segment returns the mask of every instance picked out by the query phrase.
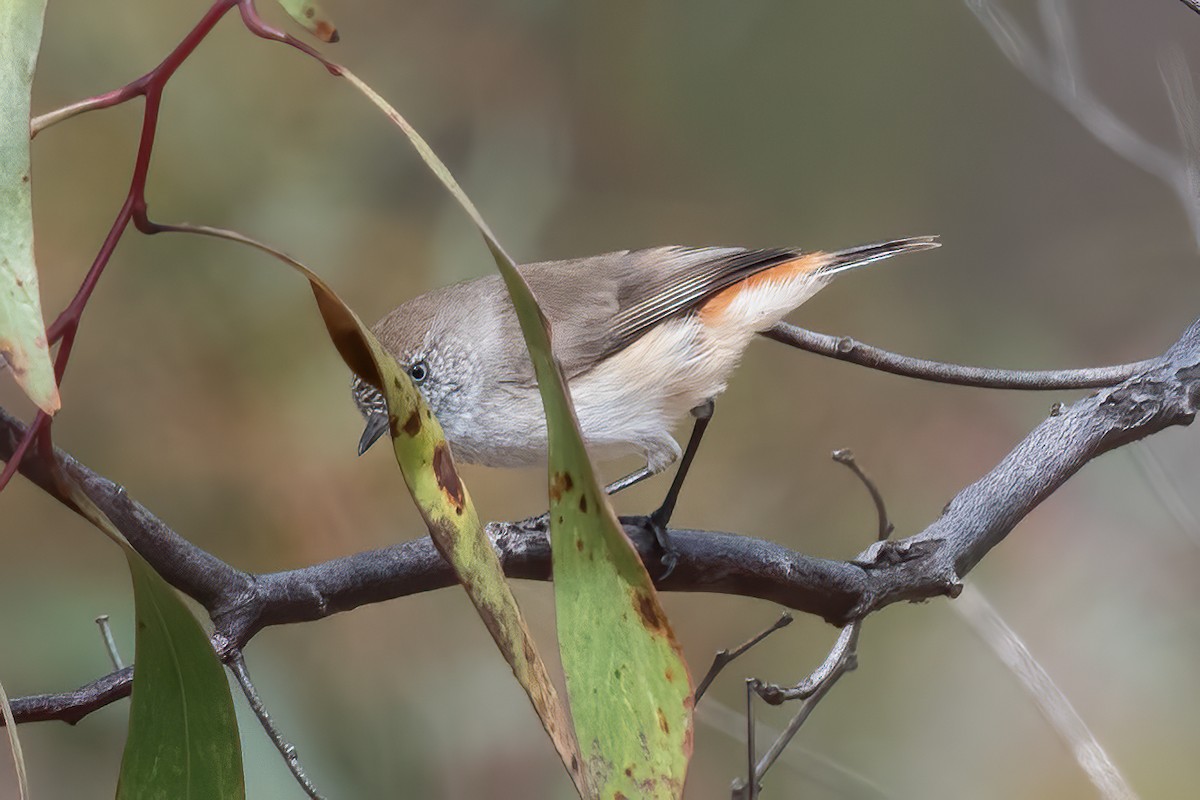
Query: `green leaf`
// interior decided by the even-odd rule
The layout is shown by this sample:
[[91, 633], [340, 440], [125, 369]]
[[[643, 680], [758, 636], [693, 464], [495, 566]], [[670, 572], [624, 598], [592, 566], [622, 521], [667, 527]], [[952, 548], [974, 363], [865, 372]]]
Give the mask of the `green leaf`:
[[0, 4], [0, 129], [0, 368], [6, 364], [19, 384], [38, 407], [53, 415], [61, 405], [50, 358], [38, 287], [38, 278], [33, 249], [30, 148], [30, 92], [42, 31], [46, 0], [9, 0]]
[[178, 595], [139, 555], [128, 549], [127, 556], [133, 581], [137, 622], [134, 673], [129, 729], [116, 796], [119, 800], [149, 798], [201, 800], [245, 797], [240, 741], [231, 694], [225, 674], [204, 631]]
[[234, 231], [189, 224], [172, 228], [248, 244], [285, 262], [307, 278], [330, 337], [347, 366], [361, 378], [382, 391], [386, 398], [394, 453], [406, 483], [435, 545], [454, 571], [533, 706], [581, 796], [586, 794], [581, 756], [571, 726], [568, 711], [555, 690], [467, 490], [457, 472], [441, 426], [409, 378], [357, 316], [322, 279], [298, 261], [277, 250]]
[[280, 4], [291, 17], [322, 41], [329, 43], [335, 43], [340, 39], [335, 25], [315, 0], [277, 0]]
[[588, 781], [599, 797], [680, 798], [692, 749], [692, 687], [690, 673], [648, 573], [615, 516], [590, 462], [559, 365], [552, 353], [549, 327], [524, 279], [452, 175], [410, 124], [366, 84], [342, 67], [341, 74], [377, 105], [407, 136], [424, 161], [469, 214], [483, 236], [512, 297], [533, 363], [546, 413], [548, 427], [552, 548], [558, 634], [577, 739], [585, 753]]
[[118, 544], [125, 553], [133, 582], [136, 615], [135, 662], [129, 725], [116, 797], [121, 800], [239, 800], [245, 797], [240, 740], [232, 699], [224, 671], [202, 627], [176, 591], [131, 547], [112, 523], [72, 479], [61, 473], [56, 476], [82, 514]]
[[394, 453], [408, 487], [439, 552], [450, 563], [496, 643], [528, 696], [573, 780], [583, 793], [578, 744], [572, 734], [567, 708], [560, 701], [518, 607], [497, 556], [486, 534], [464, 483], [460, 479], [442, 428], [409, 378], [356, 315], [314, 273], [300, 267], [308, 278], [328, 331], [344, 361], [358, 375], [385, 393]]
[[573, 781], [583, 791], [579, 749], [572, 732], [566, 707], [560, 701], [515, 600], [501, 566], [466, 489], [457, 472], [444, 432], [410, 379], [361, 321], [315, 274], [305, 271], [330, 335], [347, 365], [365, 380], [380, 389], [386, 397], [394, 453], [408, 487], [438, 550], [450, 564], [534, 707]]

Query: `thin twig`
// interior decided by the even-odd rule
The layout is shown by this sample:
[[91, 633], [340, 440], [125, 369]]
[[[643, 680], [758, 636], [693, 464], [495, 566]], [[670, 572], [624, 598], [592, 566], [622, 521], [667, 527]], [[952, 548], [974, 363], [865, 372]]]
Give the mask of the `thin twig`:
[[[856, 621], [844, 629], [829, 657], [801, 686], [812, 686], [799, 709], [783, 732], [760, 761], [756, 769], [757, 782], [761, 782], [766, 773], [775, 763], [815, 708], [842, 675], [857, 668], [857, 644], [862, 621]], [[770, 693], [771, 687], [763, 686], [758, 695], [768, 702], [773, 702], [763, 692]]]
[[1008, 625], [980, 591], [967, 584], [959, 600], [951, 606], [993, 651], [1017, 679], [1050, 724], [1068, 747], [1081, 767], [1105, 800], [1134, 800], [1138, 797], [1062, 691], [1032, 655], [1022, 640]]
[[244, 693], [249, 704], [276, 748], [280, 753], [292, 774], [303, 790], [313, 800], [324, 800], [305, 773], [300, 761], [295, 747], [287, 741], [272, 720], [251, 679], [242, 654], [239, 649], [227, 658], [227, 663]]
[[1200, 104], [1197, 100], [1195, 88], [1185, 55], [1179, 47], [1171, 47], [1159, 59], [1160, 74], [1164, 84], [1182, 149], [1182, 159], [1176, 179], [1176, 191], [1185, 210], [1193, 221], [1200, 217]]
[[1057, 72], [1066, 92], [1077, 96], [1079, 88], [1081, 63], [1072, 19], [1065, 6], [1064, 0], [1038, 0], [1038, 10], [1047, 38], [1051, 45], [1052, 70]]
[[747, 772], [748, 780], [746, 786], [746, 794], [747, 800], [754, 800], [757, 794], [758, 780], [756, 774], [756, 756], [755, 721], [753, 701], [758, 685], [757, 679], [750, 678], [746, 682], [746, 704], [747, 738]]
[[[1188, 217], [1194, 238], [1200, 245], [1200, 197], [1196, 193], [1195, 178], [1189, 166], [1192, 156], [1181, 157], [1153, 144], [1126, 123], [1090, 92], [1082, 78], [1082, 65], [1075, 47], [1065, 0], [1044, 0], [1042, 16], [1051, 50], [1049, 57], [1043, 56], [1021, 28], [996, 0], [966, 0], [967, 5], [999, 48], [1022, 73], [1063, 107], [1094, 137], [1122, 158], [1163, 182], [1175, 193]], [[1197, 8], [1192, 0], [1182, 0], [1190, 8]], [[1186, 125], [1194, 125], [1197, 120], [1188, 118]]]
[[774, 623], [732, 651], [725, 649], [718, 651], [715, 655], [713, 662], [708, 671], [695, 690], [694, 699], [697, 705], [713, 681], [727, 665], [776, 631], [786, 627], [794, 620], [789, 611], [784, 611]]
[[1026, 371], [959, 365], [910, 357], [867, 345], [849, 337], [840, 337], [814, 332], [786, 323], [780, 323], [761, 334], [767, 338], [810, 352], [883, 372], [939, 383], [981, 388], [1038, 391], [1104, 388], [1118, 384], [1146, 370], [1154, 363], [1153, 359], [1126, 364], [1080, 369]]
[[91, 713], [129, 695], [132, 683], [133, 667], [127, 667], [120, 671], [104, 676], [72, 691], [15, 698], [11, 703], [14, 716], [18, 724], [45, 721], [61, 721], [73, 725]]
[[832, 452], [832, 459], [846, 466], [857, 476], [869, 493], [876, 509], [878, 522], [877, 533], [877, 541], [885, 541], [894, 530], [894, 526], [890, 521], [883, 496], [872, 479], [863, 471], [856, 461], [853, 452], [848, 449], [840, 449]]
[[120, 671], [124, 666], [115, 642], [112, 632], [109, 615], [105, 614], [97, 617], [95, 621], [98, 626], [107, 651], [115, 670]]
[[[887, 800], [888, 792], [877, 783], [861, 773], [829, 757], [793, 742], [780, 757], [775, 768], [777, 776], [779, 767], [788, 767], [792, 778], [800, 779], [821, 789], [820, 796], [855, 798], [859, 800]], [[709, 731], [722, 734], [744, 749], [746, 742], [745, 711], [721, 703], [718, 699], [710, 698], [704, 705], [697, 708], [697, 721]], [[755, 728], [757, 740], [769, 739], [773, 741], [782, 732], [781, 728], [774, 727], [757, 718]], [[746, 783], [743, 777], [737, 777], [731, 785], [735, 797], [743, 798]]]
[[[755, 680], [750, 686], [765, 702], [775, 705], [797, 699], [804, 701], [785, 730], [778, 736], [758, 767], [751, 771], [747, 795], [752, 798], [761, 780], [783, 752], [816, 706], [843, 674], [857, 667], [857, 645], [861, 628], [861, 619], [857, 619], [843, 629], [824, 662], [796, 686], [785, 688]], [[869, 493], [876, 509], [878, 522], [876, 546], [881, 548], [895, 528], [889, 520], [882, 494], [857, 463], [852, 452], [847, 449], [840, 449], [831, 454], [834, 460], [848, 467], [861, 481]]]
[[767, 704], [776, 705], [793, 700], [811, 698], [827, 681], [834, 680], [843, 672], [853, 668], [854, 650], [858, 636], [858, 629], [855, 622], [842, 630], [826, 658], [821, 665], [795, 686], [786, 688], [771, 684], [760, 684], [757, 693]]
[[32, 118], [30, 124], [30, 132], [31, 138], [47, 128], [87, 112], [109, 108], [140, 96], [136, 81], [109, 92], [85, 99]]

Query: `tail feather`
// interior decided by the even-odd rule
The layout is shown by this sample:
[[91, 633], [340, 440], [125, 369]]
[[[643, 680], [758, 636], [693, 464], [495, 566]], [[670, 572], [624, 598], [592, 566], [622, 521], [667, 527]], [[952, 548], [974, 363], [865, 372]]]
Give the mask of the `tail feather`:
[[856, 247], [827, 253], [831, 260], [820, 268], [819, 275], [829, 276], [853, 269], [903, 253], [916, 252], [937, 248], [941, 246], [936, 236], [919, 236], [899, 239]]

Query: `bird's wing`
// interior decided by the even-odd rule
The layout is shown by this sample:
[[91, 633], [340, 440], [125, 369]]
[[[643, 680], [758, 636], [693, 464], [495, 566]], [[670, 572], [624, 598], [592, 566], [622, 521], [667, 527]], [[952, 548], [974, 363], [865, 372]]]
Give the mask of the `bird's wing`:
[[660, 322], [691, 310], [716, 293], [756, 273], [797, 258], [801, 252], [791, 249], [771, 249], [665, 247], [615, 252], [575, 260], [530, 264], [521, 268], [552, 326], [555, 351], [569, 379], [631, 344]]

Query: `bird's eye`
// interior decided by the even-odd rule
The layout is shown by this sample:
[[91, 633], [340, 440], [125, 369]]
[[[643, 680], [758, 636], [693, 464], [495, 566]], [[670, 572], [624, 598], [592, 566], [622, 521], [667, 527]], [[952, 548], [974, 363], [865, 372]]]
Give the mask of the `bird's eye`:
[[418, 361], [409, 367], [407, 371], [414, 383], [419, 384], [423, 383], [428, 378], [429, 368], [425, 361]]

